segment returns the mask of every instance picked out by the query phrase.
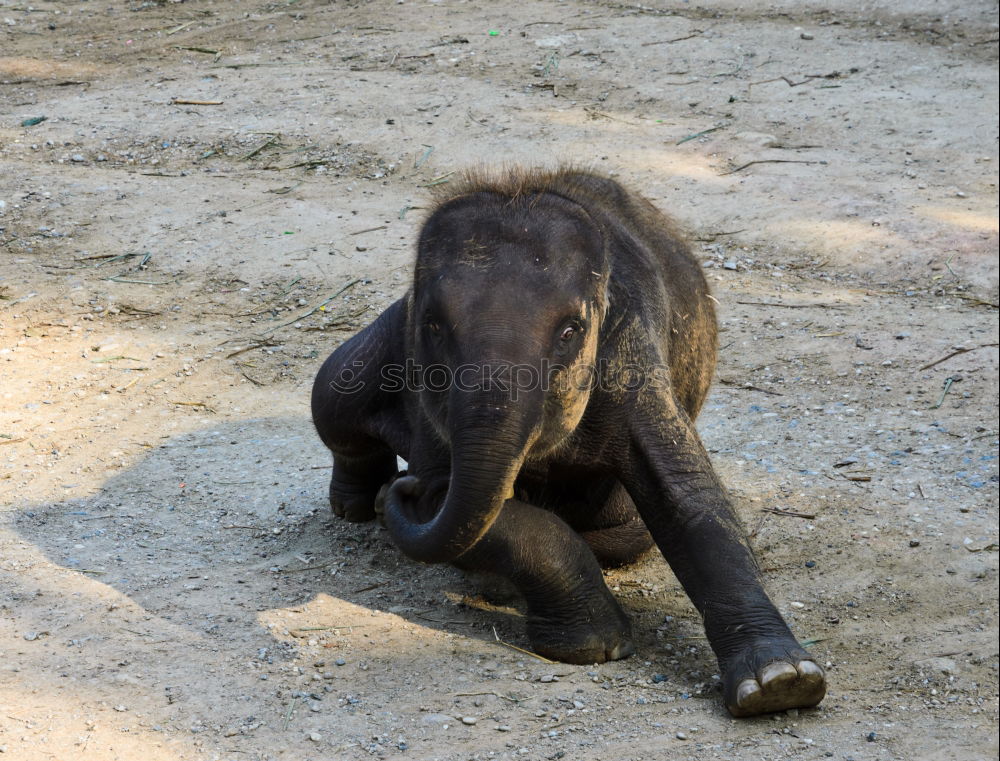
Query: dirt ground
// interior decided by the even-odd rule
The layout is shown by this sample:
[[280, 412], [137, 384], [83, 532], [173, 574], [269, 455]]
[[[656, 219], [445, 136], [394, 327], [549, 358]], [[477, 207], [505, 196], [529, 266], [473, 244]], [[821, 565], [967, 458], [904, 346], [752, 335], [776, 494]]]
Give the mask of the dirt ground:
[[[0, 758], [162, 760], [368, 759], [645, 761], [651, 759], [995, 759], [998, 751], [997, 3], [980, 1], [768, 2], [349, 2], [0, 0]], [[473, 164], [563, 162], [598, 168], [642, 191], [688, 230], [720, 302], [722, 348], [716, 385], [698, 426], [752, 536], [776, 603], [829, 673], [830, 693], [819, 709], [733, 721], [720, 704], [715, 665], [696, 614], [659, 555], [607, 575], [634, 622], [638, 653], [627, 660], [584, 668], [544, 662], [509, 646], [527, 647], [518, 603], [446, 567], [421, 566], [400, 556], [380, 527], [336, 521], [324, 501], [330, 461], [310, 426], [307, 393], [322, 358], [404, 292], [427, 189]]]

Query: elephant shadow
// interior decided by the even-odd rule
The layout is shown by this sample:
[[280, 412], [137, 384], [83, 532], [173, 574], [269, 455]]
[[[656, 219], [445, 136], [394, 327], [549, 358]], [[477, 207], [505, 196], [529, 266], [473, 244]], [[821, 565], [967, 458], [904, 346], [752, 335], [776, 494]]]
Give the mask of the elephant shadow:
[[[375, 617], [389, 617], [401, 626], [478, 640], [488, 650], [499, 640], [527, 649], [521, 603], [501, 582], [468, 576], [450, 566], [417, 564], [401, 554], [378, 523], [353, 524], [333, 516], [326, 501], [329, 457], [307, 422], [297, 418], [261, 418], [226, 422], [166, 439], [133, 464], [112, 474], [90, 496], [21, 506], [13, 526], [22, 539], [73, 583], [51, 583], [47, 605], [24, 606], [20, 612], [24, 629], [52, 631], [52, 594], [89, 597], [100, 627], [111, 626], [114, 616], [122, 617], [114, 630], [135, 633], [166, 650], [165, 673], [172, 657], [190, 657], [189, 643], [206, 643], [252, 659], [291, 661], [300, 646], [312, 646], [328, 653], [349, 653]], [[664, 615], [678, 619], [671, 634], [699, 634], [696, 616], [655, 551], [630, 568], [608, 571], [608, 580], [633, 622], [637, 646], [646, 657], [661, 655]]]

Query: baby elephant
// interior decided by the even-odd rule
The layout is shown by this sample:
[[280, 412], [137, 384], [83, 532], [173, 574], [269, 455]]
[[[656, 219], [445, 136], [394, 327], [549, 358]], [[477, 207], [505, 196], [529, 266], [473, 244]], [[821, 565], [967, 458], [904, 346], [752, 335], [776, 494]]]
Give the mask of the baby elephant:
[[[629, 621], [603, 580], [601, 568], [631, 562], [656, 543], [703, 618], [706, 634], [720, 664], [726, 707], [738, 717], [818, 704], [825, 694], [825, 672], [797, 641], [765, 592], [752, 551], [693, 425], [713, 375], [717, 338], [713, 305], [702, 271], [676, 230], [651, 204], [609, 178], [565, 168], [554, 172], [515, 170], [496, 176], [471, 174], [440, 198], [421, 229], [412, 288], [372, 324], [338, 348], [321, 367], [312, 391], [312, 414], [319, 435], [335, 457], [329, 494], [334, 513], [356, 522], [375, 518], [377, 496], [391, 540], [412, 559], [498, 574], [512, 581], [527, 602], [527, 634], [536, 653], [579, 665], [623, 658], [634, 652]], [[408, 473], [395, 478], [397, 454], [408, 462]]]

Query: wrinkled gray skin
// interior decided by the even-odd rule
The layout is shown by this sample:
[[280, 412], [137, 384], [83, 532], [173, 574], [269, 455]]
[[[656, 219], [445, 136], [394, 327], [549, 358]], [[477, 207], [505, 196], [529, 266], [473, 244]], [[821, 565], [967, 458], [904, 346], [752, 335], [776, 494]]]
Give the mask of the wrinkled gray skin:
[[[566, 169], [555, 173], [514, 172], [499, 178], [470, 177], [432, 211], [421, 232], [412, 289], [329, 357], [318, 374], [312, 394], [313, 421], [335, 460], [329, 495], [335, 513], [355, 522], [373, 519], [380, 487], [384, 496], [384, 519], [393, 542], [412, 559], [501, 574], [513, 582], [527, 602], [527, 632], [536, 653], [574, 664], [624, 658], [633, 652], [629, 621], [603, 581], [600, 566], [628, 563], [656, 544], [704, 619], [706, 634], [719, 660], [726, 706], [735, 717], [816, 705], [825, 694], [825, 673], [797, 642], [762, 588], [758, 567], [728, 498], [692, 425], [709, 388], [717, 350], [715, 316], [702, 271], [668, 221], [651, 204], [604, 177]], [[395, 479], [397, 454], [408, 462], [408, 473]]]

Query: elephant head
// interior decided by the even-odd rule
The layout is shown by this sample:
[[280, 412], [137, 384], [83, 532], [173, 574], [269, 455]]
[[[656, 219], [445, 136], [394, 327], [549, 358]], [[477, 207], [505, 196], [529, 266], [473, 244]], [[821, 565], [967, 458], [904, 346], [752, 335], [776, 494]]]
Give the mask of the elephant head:
[[385, 520], [393, 540], [409, 557], [428, 562], [448, 562], [468, 551], [488, 531], [512, 490], [522, 464], [559, 448], [571, 436], [584, 413], [591, 392], [600, 328], [607, 304], [608, 267], [605, 241], [600, 227], [577, 203], [551, 193], [506, 196], [478, 191], [443, 202], [426, 221], [419, 240], [415, 276], [408, 304], [407, 330], [420, 413], [450, 452], [450, 478], [443, 480], [437, 494], [423, 493], [424, 486], [412, 478], [397, 481], [386, 502]]

